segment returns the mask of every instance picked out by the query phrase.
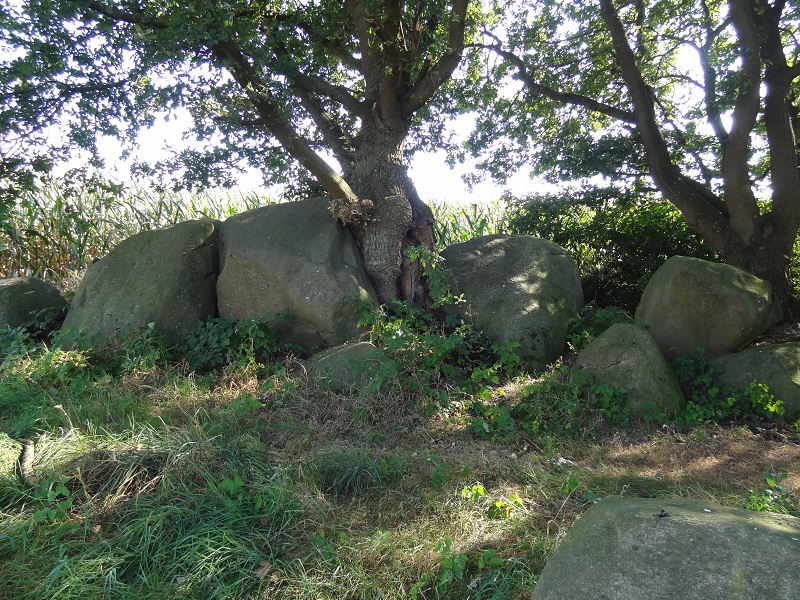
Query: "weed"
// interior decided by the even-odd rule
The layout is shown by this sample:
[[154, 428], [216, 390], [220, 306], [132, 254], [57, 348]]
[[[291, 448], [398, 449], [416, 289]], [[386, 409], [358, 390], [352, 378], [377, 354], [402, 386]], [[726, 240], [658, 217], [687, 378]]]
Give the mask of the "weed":
[[80, 350], [63, 350], [57, 347], [50, 349], [43, 347], [39, 347], [23, 354], [18, 354], [3, 362], [0, 369], [6, 376], [22, 378], [46, 390], [71, 387], [82, 381], [86, 380], [92, 376], [90, 357], [87, 353]]
[[324, 529], [319, 529], [314, 537], [311, 538], [311, 543], [317, 550], [322, 558], [327, 562], [331, 562], [335, 563], [339, 561], [339, 555], [333, 543], [343, 543], [347, 541], [347, 536], [343, 531], [336, 532], [332, 532], [329, 537]]
[[371, 361], [365, 368], [371, 369], [370, 378], [373, 382], [368, 392], [395, 387], [417, 398], [423, 403], [445, 406], [454, 398], [491, 398], [491, 387], [500, 384], [501, 376], [507, 377], [516, 372], [520, 360], [514, 351], [518, 344], [511, 342], [487, 346], [471, 326], [449, 319], [444, 323], [437, 322], [431, 314], [414, 308], [406, 303], [394, 302], [386, 306], [378, 306], [355, 299], [351, 303], [351, 308], [359, 314], [359, 325], [370, 329], [372, 339], [389, 360]]
[[434, 550], [440, 554], [439, 565], [439, 574], [434, 583], [429, 573], [423, 573], [419, 581], [411, 588], [410, 595], [412, 599], [416, 599], [421, 591], [425, 589], [433, 582], [436, 593], [440, 596], [447, 592], [453, 583], [463, 579], [465, 570], [467, 563], [467, 556], [464, 554], [453, 552], [452, 539], [446, 537], [443, 542], [438, 542]]
[[377, 460], [364, 452], [345, 451], [347, 452], [335, 452], [318, 457], [315, 462], [315, 467], [322, 484], [323, 489], [335, 497], [342, 497], [354, 495], [375, 486], [383, 485], [401, 475], [403, 470], [399, 460], [394, 456]]
[[41, 482], [33, 494], [35, 500], [39, 501], [44, 506], [35, 512], [32, 517], [33, 523], [40, 523], [44, 521], [50, 523], [54, 523], [66, 520], [68, 513], [73, 507], [73, 501], [72, 494], [66, 485], [70, 480], [67, 478], [62, 477], [56, 480], [49, 480]]
[[253, 394], [245, 393], [232, 399], [230, 405], [230, 410], [235, 414], [240, 416], [252, 411], [260, 409], [262, 404]]
[[423, 268], [423, 275], [428, 279], [430, 296], [433, 308], [438, 308], [449, 305], [456, 305], [464, 302], [463, 295], [456, 295], [452, 292], [450, 271], [443, 267], [443, 262], [440, 256], [424, 246], [406, 248], [406, 254], [412, 262], [418, 262]]
[[741, 418], [755, 420], [780, 417], [784, 412], [782, 401], [774, 399], [766, 385], [757, 383], [750, 384], [745, 390], [734, 390], [724, 394], [720, 378], [722, 371], [721, 367], [707, 360], [703, 348], [698, 348], [692, 357], [680, 356], [675, 359], [676, 373], [684, 388], [684, 392], [688, 399], [687, 404], [678, 419], [679, 425], [686, 427], [694, 426], [707, 422], [719, 423], [729, 420]]
[[788, 477], [788, 473], [775, 473], [765, 472], [766, 488], [762, 490], [749, 489], [745, 504], [745, 508], [756, 511], [788, 514], [800, 517], [800, 505], [794, 497], [791, 490], [783, 483]]
[[485, 496], [486, 492], [484, 486], [480, 484], [474, 484], [471, 486], [466, 486], [462, 489], [461, 498], [474, 502]]
[[[179, 350], [180, 354], [185, 357], [190, 371], [199, 371], [218, 368], [230, 365], [240, 368], [262, 364], [274, 354], [287, 348], [278, 342], [275, 332], [270, 324], [269, 317], [260, 317], [239, 321], [232, 317], [218, 317], [201, 323], [189, 334]], [[286, 312], [271, 316], [271, 321], [286, 322], [291, 318]]]
[[502, 519], [507, 519], [511, 517], [512, 512], [524, 508], [522, 499], [518, 494], [514, 493], [507, 498], [502, 498], [494, 500], [486, 511], [486, 516], [489, 520]]
[[436, 550], [441, 553], [440, 572], [435, 584], [435, 588], [438, 594], [444, 594], [452, 584], [455, 581], [463, 579], [467, 561], [467, 555], [454, 552], [452, 548], [452, 540], [447, 537], [444, 541], [437, 544]]
[[[486, 399], [492, 396], [491, 388], [501, 382], [501, 376], [508, 377], [517, 371], [521, 359], [515, 352], [518, 342], [488, 345], [473, 328], [453, 315], [446, 316], [443, 321], [432, 314], [413, 307], [405, 302], [392, 302], [381, 307], [353, 296], [349, 301], [348, 307], [358, 316], [358, 326], [369, 328], [371, 338], [388, 360], [373, 361], [363, 367], [370, 370], [369, 378], [372, 382], [367, 393], [399, 386], [401, 391], [411, 394], [434, 410], [436, 406], [446, 406], [451, 400], [472, 397]], [[449, 286], [449, 272], [443, 268], [437, 255], [422, 247], [407, 249], [409, 256], [423, 265], [424, 273], [430, 283], [430, 295], [434, 309], [461, 302], [461, 297], [453, 294]]]
[[126, 332], [119, 343], [119, 357], [120, 369], [122, 373], [131, 373], [147, 371], [162, 363], [167, 357], [166, 345], [162, 337], [155, 329], [155, 323], [149, 323], [145, 328]]
[[0, 328], [0, 362], [0, 366], [7, 360], [20, 355], [24, 354], [26, 350], [32, 341], [31, 336], [25, 328], [20, 327], [15, 329], [7, 328]]
[[484, 513], [486, 518], [490, 520], [502, 519], [500, 520], [508, 519], [513, 511], [524, 508], [522, 499], [518, 494], [514, 493], [505, 498], [492, 499], [488, 497], [484, 486], [478, 483], [470, 486], [464, 486], [461, 493], [461, 498], [473, 503], [482, 502], [487, 505]]
[[624, 390], [597, 385], [592, 385], [573, 373], [567, 365], [557, 364], [551, 371], [525, 385], [520, 394], [520, 400], [514, 404], [503, 404], [489, 405], [477, 400], [472, 406], [472, 416], [469, 426], [470, 431], [479, 436], [496, 441], [511, 443], [519, 441], [521, 435], [538, 440], [549, 433], [568, 434], [583, 433], [594, 428], [597, 420], [601, 419], [612, 425], [624, 425], [630, 422], [630, 409], [624, 406], [625, 395]]
[[430, 477], [431, 484], [433, 488], [438, 489], [445, 487], [449, 480], [449, 476], [447, 466], [440, 458], [438, 454], [433, 454], [426, 457], [426, 460], [433, 465], [433, 469], [431, 470]]
[[561, 493], [568, 499], [573, 496], [582, 488], [581, 499], [587, 502], [596, 502], [598, 499], [594, 492], [585, 486], [583, 482], [577, 476], [569, 475], [564, 481], [561, 488]]

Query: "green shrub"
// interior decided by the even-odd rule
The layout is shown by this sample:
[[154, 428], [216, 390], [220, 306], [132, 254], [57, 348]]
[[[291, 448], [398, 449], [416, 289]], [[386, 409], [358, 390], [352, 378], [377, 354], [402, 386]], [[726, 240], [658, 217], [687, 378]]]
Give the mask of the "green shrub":
[[[385, 305], [379, 305], [354, 297], [349, 300], [349, 308], [357, 315], [359, 327], [366, 327], [370, 332], [371, 339], [388, 360], [373, 361], [363, 368], [370, 369], [371, 386], [366, 392], [371, 393], [393, 385], [425, 402], [432, 402], [445, 405], [454, 399], [491, 397], [491, 387], [500, 383], [502, 377], [509, 377], [515, 372], [520, 362], [519, 356], [514, 352], [519, 343], [488, 344], [477, 331], [454, 315], [448, 315], [438, 319], [432, 314], [416, 308], [405, 302], [391, 301]], [[414, 259], [420, 260], [430, 284], [430, 293], [433, 307], [438, 308], [460, 302], [460, 298], [452, 294], [448, 285], [448, 272], [442, 268], [437, 256], [425, 248], [408, 248], [407, 253]]]
[[649, 279], [668, 257], [678, 254], [710, 260], [716, 260], [716, 253], [710, 246], [692, 234], [678, 210], [668, 202], [635, 193], [624, 195], [614, 189], [597, 189], [586, 191], [572, 190], [556, 195], [533, 195], [520, 199], [505, 197], [511, 213], [511, 232], [528, 234], [551, 240], [570, 252], [581, 273], [585, 299], [600, 306], [618, 306], [630, 311], [634, 310]]
[[208, 370], [228, 366], [245, 367], [264, 363], [277, 353], [287, 349], [286, 345], [280, 343], [270, 321], [288, 321], [291, 317], [286, 313], [280, 313], [268, 320], [268, 316], [238, 321], [232, 317], [219, 317], [200, 323], [189, 334], [179, 349], [179, 354], [186, 359], [190, 370]]
[[722, 369], [706, 359], [702, 348], [698, 348], [694, 356], [678, 356], [675, 362], [676, 372], [688, 402], [678, 419], [680, 425], [689, 427], [709, 422], [721, 423], [725, 421], [740, 419], [753, 420], [772, 419], [780, 417], [784, 411], [781, 400], [775, 400], [765, 384], [753, 383], [743, 390], [734, 390], [724, 394], [720, 377]]
[[582, 350], [593, 340], [613, 325], [620, 323], [633, 323], [630, 315], [624, 310], [618, 307], [596, 308], [588, 304], [578, 318], [574, 319], [568, 336], [568, 341], [573, 350], [578, 351]]
[[0, 361], [4, 361], [8, 358], [22, 354], [31, 342], [31, 336], [25, 328], [20, 327], [15, 329], [8, 328], [4, 329], [0, 328]]
[[165, 362], [169, 355], [164, 339], [155, 329], [155, 323], [150, 323], [147, 327], [129, 331], [118, 344], [118, 348], [113, 349], [115, 361], [119, 363], [120, 372], [129, 373], [147, 371]]
[[489, 405], [479, 401], [474, 402], [469, 428], [474, 434], [496, 441], [517, 442], [521, 435], [536, 439], [544, 435], [581, 433], [593, 429], [599, 419], [616, 426], [629, 424], [631, 410], [624, 405], [625, 393], [622, 389], [590, 384], [583, 378], [574, 374], [568, 366], [561, 364], [524, 387], [517, 403]]
[[775, 473], [765, 472], [766, 488], [761, 490], [749, 489], [744, 508], [762, 512], [772, 512], [800, 516], [800, 505], [790, 489], [783, 481], [788, 478], [788, 473]]

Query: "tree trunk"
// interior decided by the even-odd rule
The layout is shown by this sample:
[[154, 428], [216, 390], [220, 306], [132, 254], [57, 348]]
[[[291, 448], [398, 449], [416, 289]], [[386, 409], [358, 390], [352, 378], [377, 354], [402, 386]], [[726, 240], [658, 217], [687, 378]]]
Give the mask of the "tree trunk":
[[778, 235], [769, 218], [762, 217], [758, 226], [758, 231], [746, 242], [732, 233], [727, 242], [721, 249], [720, 255], [724, 262], [740, 268], [770, 283], [772, 290], [786, 311], [789, 307], [792, 292], [788, 271], [793, 248], [793, 239]]
[[402, 150], [407, 131], [406, 127], [390, 128], [375, 123], [365, 126], [359, 136], [359, 142], [354, 161], [345, 172], [345, 177], [361, 203], [368, 201], [373, 203], [365, 218], [351, 221], [350, 226], [355, 236], [362, 254], [363, 264], [382, 303], [394, 299], [404, 299], [418, 307], [427, 308], [428, 300], [427, 288], [418, 265], [410, 262], [405, 253], [406, 247], [422, 245], [433, 251], [435, 244], [433, 226], [434, 218], [431, 210], [420, 198], [402, 162]]

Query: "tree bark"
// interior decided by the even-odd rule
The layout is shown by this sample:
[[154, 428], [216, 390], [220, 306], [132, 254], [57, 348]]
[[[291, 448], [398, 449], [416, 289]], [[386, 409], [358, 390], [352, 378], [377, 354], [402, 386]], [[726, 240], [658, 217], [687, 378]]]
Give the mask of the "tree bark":
[[381, 301], [402, 298], [419, 307], [427, 307], [427, 289], [418, 265], [410, 263], [404, 249], [413, 246], [423, 245], [432, 250], [435, 244], [433, 229], [434, 216], [431, 210], [420, 198], [402, 160], [403, 143], [407, 134], [407, 127], [403, 125], [392, 127], [385, 125], [377, 118], [363, 127], [358, 138], [358, 144], [353, 163], [344, 175], [361, 202], [370, 201], [372, 207], [365, 219], [354, 220], [350, 225], [360, 248], [364, 267]]
[[738, 267], [770, 283], [773, 292], [787, 312], [792, 292], [788, 272], [793, 243], [787, 243], [778, 235], [770, 217], [761, 217], [756, 234], [751, 236], [749, 242], [745, 243], [741, 238], [732, 233], [728, 244], [720, 255], [725, 263]]

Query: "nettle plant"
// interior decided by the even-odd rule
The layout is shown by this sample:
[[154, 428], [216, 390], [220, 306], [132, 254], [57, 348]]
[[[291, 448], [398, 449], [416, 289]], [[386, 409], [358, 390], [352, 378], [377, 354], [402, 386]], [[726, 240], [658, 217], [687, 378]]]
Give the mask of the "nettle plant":
[[743, 390], [724, 391], [720, 378], [722, 368], [708, 360], [705, 356], [703, 348], [698, 348], [693, 356], [678, 356], [675, 362], [676, 371], [687, 398], [687, 404], [679, 418], [679, 423], [684, 426], [694, 426], [709, 422], [719, 423], [735, 419], [756, 420], [780, 418], [784, 412], [783, 402], [774, 398], [767, 385], [760, 383], [751, 383]]
[[232, 317], [219, 317], [199, 323], [196, 328], [189, 333], [179, 351], [185, 358], [191, 370], [208, 370], [230, 366], [241, 368], [262, 365], [279, 352], [292, 349], [278, 341], [273, 323], [290, 321], [291, 317], [288, 313], [280, 313], [238, 321]]
[[[392, 301], [384, 305], [379, 305], [353, 297], [348, 304], [358, 317], [358, 325], [369, 330], [371, 339], [388, 360], [374, 362], [365, 368], [375, 369], [372, 386], [366, 391], [374, 392], [389, 385], [398, 385], [403, 391], [419, 397], [425, 402], [444, 405], [454, 398], [491, 398], [491, 388], [516, 372], [521, 359], [514, 351], [518, 344], [514, 342], [489, 345], [473, 327], [453, 314], [436, 317], [431, 313], [413, 307], [406, 302]], [[463, 302], [463, 298], [453, 294], [449, 285], [449, 274], [442, 266], [437, 255], [422, 246], [407, 249], [410, 260], [419, 260], [429, 284], [433, 310]]]

